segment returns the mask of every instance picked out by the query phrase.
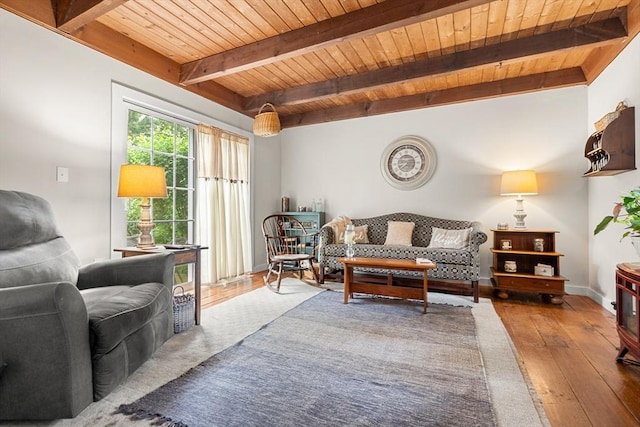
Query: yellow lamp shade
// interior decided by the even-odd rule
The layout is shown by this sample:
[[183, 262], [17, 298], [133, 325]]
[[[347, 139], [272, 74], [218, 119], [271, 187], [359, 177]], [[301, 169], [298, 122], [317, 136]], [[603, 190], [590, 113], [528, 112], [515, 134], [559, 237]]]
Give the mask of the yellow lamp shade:
[[536, 175], [535, 171], [531, 170], [518, 170], [514, 171], [510, 171], [502, 173], [500, 195], [534, 195], [538, 193]]
[[166, 180], [164, 168], [159, 166], [141, 165], [128, 165], [121, 165], [118, 190], [118, 197], [167, 198]]

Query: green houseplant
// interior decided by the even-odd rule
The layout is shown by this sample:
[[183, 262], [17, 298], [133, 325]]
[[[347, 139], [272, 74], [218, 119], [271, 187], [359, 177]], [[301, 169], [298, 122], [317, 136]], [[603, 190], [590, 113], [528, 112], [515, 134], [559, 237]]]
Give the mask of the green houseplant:
[[629, 235], [636, 250], [640, 252], [640, 187], [632, 190], [621, 196], [622, 201], [615, 204], [613, 210], [612, 215], [605, 216], [598, 225], [594, 228], [594, 235], [598, 234], [606, 228], [610, 223], [616, 223], [625, 225], [624, 232], [622, 235], [621, 240]]

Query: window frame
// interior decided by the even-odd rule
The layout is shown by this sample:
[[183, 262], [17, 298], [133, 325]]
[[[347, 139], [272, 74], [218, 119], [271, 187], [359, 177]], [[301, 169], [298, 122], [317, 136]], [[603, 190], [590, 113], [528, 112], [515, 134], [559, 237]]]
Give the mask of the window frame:
[[[172, 242], [159, 242], [155, 235], [156, 244], [192, 243], [194, 238], [195, 216], [195, 178], [196, 174], [195, 141], [195, 127], [191, 125], [185, 125], [184, 122], [176, 119], [132, 104], [128, 104], [127, 113], [134, 111], [152, 119], [163, 120], [187, 129], [189, 133], [189, 148], [186, 156], [177, 153], [175, 144], [177, 136], [174, 131], [174, 144], [172, 153], [160, 150], [155, 147], [154, 128], [153, 124], [150, 130], [152, 136], [150, 148], [131, 147], [127, 140], [127, 156], [131, 150], [147, 153], [152, 165], [158, 165], [157, 159], [162, 156], [170, 158], [173, 166], [171, 183], [167, 180], [167, 189], [168, 197], [171, 197], [172, 219], [160, 219], [154, 214], [153, 221], [157, 228], [164, 223], [172, 223]], [[176, 186], [176, 171], [179, 159], [187, 160], [189, 167], [188, 181], [185, 186]], [[176, 218], [176, 205], [178, 197], [176, 191], [187, 191], [188, 214], [186, 218]], [[187, 223], [187, 233], [186, 242], [175, 242], [177, 223]], [[151, 198], [152, 212], [156, 201]], [[128, 245], [132, 243], [127, 235]], [[127, 220], [127, 226], [132, 224]]]
[[[247, 137], [249, 141], [250, 172], [253, 170], [253, 151], [254, 139], [252, 133], [238, 128], [177, 104], [140, 91], [125, 85], [112, 81], [112, 105], [111, 112], [112, 118], [111, 141], [111, 231], [110, 236], [111, 258], [120, 258], [119, 253], [114, 253], [113, 248], [126, 248], [127, 200], [117, 197], [118, 182], [120, 165], [127, 163], [128, 126], [128, 110], [132, 107], [138, 111], [178, 123], [191, 128], [195, 131], [197, 124], [201, 123], [225, 129], [231, 132]], [[196, 174], [193, 178], [193, 191], [194, 227], [197, 220], [195, 212], [197, 201]], [[250, 178], [250, 209], [252, 217], [254, 208], [254, 193]], [[197, 151], [194, 143], [192, 148], [194, 159], [197, 159]], [[253, 237], [254, 232], [252, 220], [251, 231]], [[197, 169], [197, 161], [194, 161], [194, 169]]]

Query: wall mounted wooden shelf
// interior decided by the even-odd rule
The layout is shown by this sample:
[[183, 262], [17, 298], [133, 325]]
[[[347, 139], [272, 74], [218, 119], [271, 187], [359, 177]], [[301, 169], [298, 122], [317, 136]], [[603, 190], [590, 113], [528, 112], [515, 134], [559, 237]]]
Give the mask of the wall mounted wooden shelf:
[[614, 175], [636, 169], [635, 162], [635, 107], [631, 107], [621, 110], [619, 117], [611, 122], [603, 131], [592, 134], [587, 141], [585, 147], [585, 156], [590, 163], [590, 168], [584, 174], [585, 177], [601, 176], [607, 176]]

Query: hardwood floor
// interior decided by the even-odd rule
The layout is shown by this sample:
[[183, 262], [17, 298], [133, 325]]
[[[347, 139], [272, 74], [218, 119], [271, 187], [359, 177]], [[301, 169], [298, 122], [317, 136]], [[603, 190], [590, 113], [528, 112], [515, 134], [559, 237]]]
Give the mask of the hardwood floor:
[[518, 351], [534, 386], [543, 403], [547, 415], [553, 426], [640, 426], [640, 366], [616, 363], [615, 359], [618, 352], [619, 341], [615, 324], [615, 317], [588, 297], [567, 295], [562, 305], [543, 304], [538, 296], [515, 296], [508, 300], [493, 299], [494, 305]]
[[[617, 427], [640, 426], [640, 366], [615, 363], [619, 342], [615, 325], [615, 317], [588, 297], [568, 295], [564, 297], [565, 303], [559, 306], [543, 303], [537, 295], [513, 295], [510, 300], [493, 299], [495, 309], [502, 320], [522, 359], [532, 383], [540, 398], [552, 426], [562, 427], [567, 426], [613, 426]], [[216, 304], [257, 288], [264, 286], [261, 272], [223, 285], [203, 286], [203, 308]], [[490, 298], [493, 290], [489, 287], [481, 287], [481, 296]]]

